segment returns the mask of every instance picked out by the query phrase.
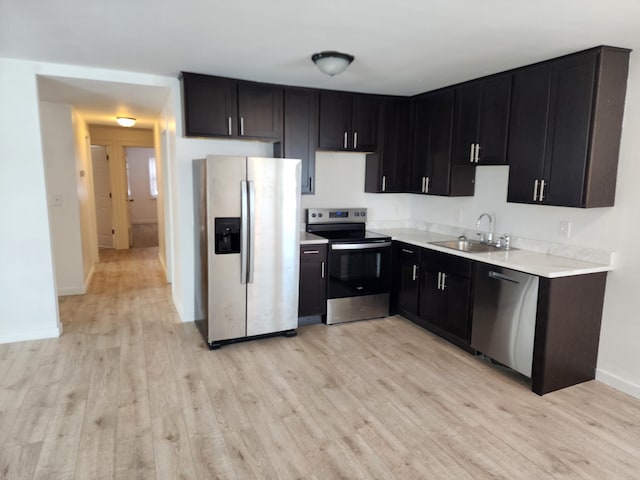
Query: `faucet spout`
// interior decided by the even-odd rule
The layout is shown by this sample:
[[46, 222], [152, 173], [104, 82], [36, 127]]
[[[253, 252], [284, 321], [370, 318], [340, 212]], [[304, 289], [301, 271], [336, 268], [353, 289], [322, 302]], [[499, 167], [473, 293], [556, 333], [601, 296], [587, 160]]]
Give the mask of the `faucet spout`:
[[486, 213], [482, 213], [478, 218], [476, 224], [479, 227], [483, 218], [485, 217], [488, 218], [489, 222], [489, 230], [487, 236], [487, 243], [491, 244], [492, 242], [493, 244], [494, 228], [494, 220], [490, 214]]

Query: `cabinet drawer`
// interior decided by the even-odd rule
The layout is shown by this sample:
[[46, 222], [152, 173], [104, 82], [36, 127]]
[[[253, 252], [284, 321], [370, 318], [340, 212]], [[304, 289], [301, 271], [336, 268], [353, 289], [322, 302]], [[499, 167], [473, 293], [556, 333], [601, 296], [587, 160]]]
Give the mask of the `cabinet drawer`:
[[326, 261], [326, 244], [312, 244], [308, 245], [301, 245], [300, 252], [300, 262], [315, 262]]
[[448, 273], [470, 278], [472, 273], [472, 261], [464, 258], [452, 255], [428, 250], [424, 249], [421, 258], [421, 263], [428, 265], [430, 269], [442, 271]]

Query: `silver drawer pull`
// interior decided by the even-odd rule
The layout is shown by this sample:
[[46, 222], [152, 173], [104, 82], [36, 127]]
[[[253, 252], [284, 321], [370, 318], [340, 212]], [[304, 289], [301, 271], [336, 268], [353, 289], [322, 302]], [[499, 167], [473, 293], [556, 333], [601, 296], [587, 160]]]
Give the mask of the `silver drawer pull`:
[[302, 254], [318, 254], [320, 253], [319, 250], [307, 250], [302, 252], [304, 253]]
[[414, 254], [414, 251], [409, 250], [404, 248], [402, 248], [401, 251], [405, 253]]

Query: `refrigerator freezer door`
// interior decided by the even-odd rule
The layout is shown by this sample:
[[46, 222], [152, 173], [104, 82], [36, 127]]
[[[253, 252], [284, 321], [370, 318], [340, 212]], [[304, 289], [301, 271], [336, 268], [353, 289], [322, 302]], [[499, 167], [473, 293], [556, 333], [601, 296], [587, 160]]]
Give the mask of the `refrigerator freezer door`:
[[255, 214], [249, 223], [254, 229], [250, 231], [249, 245], [252, 246], [249, 277], [253, 281], [247, 284], [247, 335], [251, 336], [288, 330], [297, 328], [299, 264], [300, 199], [300, 182], [301, 160], [249, 157], [247, 161], [247, 180], [253, 187], [250, 191], [250, 210]]
[[215, 217], [241, 217], [241, 184], [246, 178], [246, 157], [209, 156], [207, 160], [207, 190], [208, 244], [208, 339], [209, 343], [246, 336], [246, 285], [241, 284], [241, 254], [215, 254]]

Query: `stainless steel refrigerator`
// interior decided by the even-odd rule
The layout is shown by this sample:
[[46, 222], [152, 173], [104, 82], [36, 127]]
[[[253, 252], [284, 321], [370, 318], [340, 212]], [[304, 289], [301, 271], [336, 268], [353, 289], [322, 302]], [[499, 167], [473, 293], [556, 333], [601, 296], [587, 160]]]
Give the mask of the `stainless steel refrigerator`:
[[294, 159], [224, 156], [209, 156], [205, 159], [194, 160], [195, 226], [195, 283], [196, 298], [195, 303], [196, 321], [209, 347], [213, 349], [226, 343], [257, 336], [282, 332], [293, 336], [297, 327], [299, 267], [301, 161]]

